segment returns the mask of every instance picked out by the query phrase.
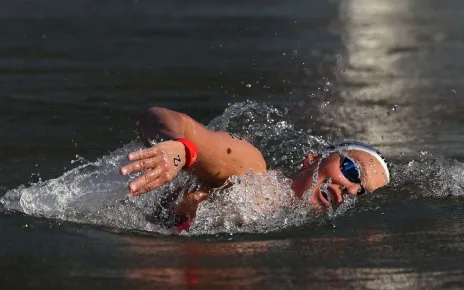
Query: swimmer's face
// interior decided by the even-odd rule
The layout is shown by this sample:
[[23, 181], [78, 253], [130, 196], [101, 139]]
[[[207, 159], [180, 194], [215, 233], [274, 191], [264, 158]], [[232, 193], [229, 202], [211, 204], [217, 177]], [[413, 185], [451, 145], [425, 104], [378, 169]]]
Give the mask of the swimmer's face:
[[[308, 203], [319, 205], [328, 206], [329, 202], [327, 197], [330, 193], [330, 198], [334, 204], [343, 202], [343, 195], [347, 194], [355, 196], [363, 192], [371, 192], [387, 184], [388, 181], [386, 173], [379, 161], [373, 156], [367, 152], [356, 150], [345, 150], [338, 152], [333, 152], [329, 154], [324, 158], [319, 154], [309, 154], [306, 161], [308, 166], [296, 174], [293, 178], [293, 189], [297, 197], [302, 197], [305, 191], [311, 188], [311, 197]], [[341, 161], [345, 156], [355, 163], [360, 172], [360, 183], [350, 181], [340, 169]], [[317, 170], [317, 180], [315, 175]]]

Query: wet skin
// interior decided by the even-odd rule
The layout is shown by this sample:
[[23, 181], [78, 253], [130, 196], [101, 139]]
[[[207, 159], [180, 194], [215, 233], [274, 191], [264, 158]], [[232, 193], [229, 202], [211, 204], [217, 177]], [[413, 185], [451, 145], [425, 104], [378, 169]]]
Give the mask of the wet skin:
[[[333, 152], [324, 157], [319, 154], [309, 154], [309, 166], [301, 170], [291, 177], [293, 181], [292, 188], [296, 197], [301, 199], [310, 196], [306, 202], [313, 205], [319, 209], [323, 209], [329, 206], [328, 194], [332, 204], [338, 204], [343, 202], [343, 196], [346, 194], [354, 196], [358, 195], [362, 185], [366, 192], [371, 192], [387, 184], [387, 179], [386, 174], [382, 166], [378, 160], [368, 153], [357, 150], [347, 150], [340, 152]], [[206, 199], [208, 195], [206, 191], [196, 191], [185, 195], [183, 199], [177, 206], [176, 211], [180, 217], [190, 219], [195, 217], [196, 210], [199, 204]], [[342, 173], [340, 169], [340, 160], [341, 156], [346, 156], [352, 159], [356, 163], [360, 170], [361, 174], [361, 185], [349, 181]], [[314, 174], [316, 170], [318, 174], [316, 182], [313, 184], [314, 178]], [[304, 195], [306, 190], [310, 190], [310, 194]]]
[[[345, 150], [341, 152], [333, 152], [324, 157], [319, 154], [310, 154], [308, 157], [309, 166], [296, 173], [292, 178], [293, 182], [292, 187], [296, 197], [303, 198], [304, 193], [309, 189], [311, 190], [310, 198], [307, 202], [315, 205], [328, 206], [329, 202], [325, 195], [329, 193], [333, 203], [341, 203], [343, 200], [343, 195], [347, 194], [355, 196], [360, 192], [362, 186], [367, 192], [371, 192], [387, 184], [387, 180], [386, 173], [379, 161], [370, 154], [366, 152], [357, 150]], [[361, 175], [361, 185], [349, 181], [342, 173], [340, 169], [340, 159], [342, 155], [349, 157], [357, 164], [360, 169]], [[327, 184], [326, 193], [322, 189]], [[314, 179], [316, 170], [317, 170], [317, 180]]]
[[[198, 149], [198, 161], [188, 171], [196, 176], [211, 188], [221, 186], [230, 176], [241, 175], [251, 172], [256, 173], [266, 172], [266, 163], [260, 151], [243, 138], [230, 133], [224, 132], [211, 131], [185, 114], [158, 107], [151, 107], [139, 119], [138, 127], [141, 138], [148, 148], [130, 153], [128, 157], [131, 163], [120, 169], [121, 174], [125, 175], [142, 171], [142, 175], [130, 182], [128, 196], [133, 197], [146, 193], [172, 181], [175, 176], [184, 168], [186, 156], [186, 149], [182, 143], [172, 140], [178, 138], [186, 138], [194, 142]], [[361, 186], [346, 179], [340, 170], [340, 153], [333, 152], [324, 157], [318, 154], [309, 154], [307, 158], [308, 166], [298, 172], [292, 177], [293, 183], [292, 188], [299, 199], [309, 197], [308, 203], [321, 207], [328, 206], [328, 201], [321, 189], [327, 186], [326, 191], [333, 203], [342, 203], [344, 194], [357, 195]], [[344, 150], [342, 153], [352, 159], [361, 170], [360, 180], [366, 191], [371, 192], [387, 183], [386, 173], [378, 160], [369, 153], [358, 150]], [[178, 214], [193, 218], [199, 203], [208, 198], [208, 190], [201, 190], [185, 195], [178, 207]], [[318, 176], [313, 185], [313, 176], [317, 169]], [[157, 141], [156, 145], [150, 145], [152, 140]], [[311, 188], [310, 194], [303, 193]]]

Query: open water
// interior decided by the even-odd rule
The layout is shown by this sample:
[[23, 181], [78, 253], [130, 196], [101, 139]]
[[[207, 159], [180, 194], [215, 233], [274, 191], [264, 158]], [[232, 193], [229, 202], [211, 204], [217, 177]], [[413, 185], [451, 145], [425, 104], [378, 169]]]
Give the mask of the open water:
[[[464, 1], [450, 0], [228, 1], [176, 1], [114, 0], [22, 1], [4, 0], [0, 4], [0, 285], [1, 289], [371, 289], [464, 289], [464, 126], [464, 56]], [[261, 149], [271, 170], [264, 175], [235, 177], [236, 186], [225, 190], [221, 198], [202, 207], [190, 233], [174, 234], [170, 229], [153, 221], [157, 205], [164, 194], [194, 185], [196, 181], [183, 173], [173, 184], [136, 199], [126, 200], [128, 177], [119, 176], [117, 169], [126, 162], [126, 153], [143, 146], [138, 142], [134, 122], [141, 112], [153, 104], [184, 112], [215, 129], [239, 133]], [[342, 207], [322, 213], [302, 205], [297, 207], [285, 203], [289, 174], [298, 167], [304, 153], [341, 140], [360, 140], [378, 147], [393, 163], [393, 183], [369, 196], [348, 200]], [[251, 201], [257, 197], [266, 197], [269, 203], [257, 208]], [[279, 204], [273, 215], [265, 214], [267, 206]]]

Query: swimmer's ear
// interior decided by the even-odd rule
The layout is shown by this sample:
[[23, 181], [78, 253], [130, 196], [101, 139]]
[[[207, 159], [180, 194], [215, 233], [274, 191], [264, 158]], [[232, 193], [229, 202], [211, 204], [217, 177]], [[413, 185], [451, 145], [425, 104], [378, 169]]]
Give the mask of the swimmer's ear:
[[303, 168], [307, 168], [321, 157], [321, 154], [313, 153], [311, 153], [307, 155], [303, 161]]

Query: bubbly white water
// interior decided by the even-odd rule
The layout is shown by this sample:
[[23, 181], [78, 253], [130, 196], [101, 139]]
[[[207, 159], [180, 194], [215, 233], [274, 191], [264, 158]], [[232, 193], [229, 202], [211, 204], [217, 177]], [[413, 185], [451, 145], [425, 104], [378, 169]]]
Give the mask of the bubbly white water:
[[393, 186], [416, 185], [419, 190], [412, 196], [416, 198], [425, 197], [444, 197], [453, 196], [455, 197], [464, 195], [464, 167], [463, 163], [453, 159], [446, 159], [442, 157], [424, 156], [423, 155], [417, 160], [412, 160], [404, 165], [395, 166], [393, 178]]
[[317, 217], [318, 212], [313, 210], [312, 206], [306, 204], [300, 200], [294, 199], [292, 193], [290, 180], [283, 176], [280, 171], [275, 170], [260, 174], [248, 174], [241, 176], [235, 176], [229, 179], [235, 186], [217, 189], [212, 198], [200, 204], [199, 208], [197, 212], [197, 216], [191, 226], [191, 232], [196, 233], [207, 233], [226, 232], [230, 233], [239, 232], [261, 232], [274, 231], [292, 226], [298, 226], [307, 222]]
[[[346, 197], [344, 203], [336, 208], [330, 207], [328, 211], [319, 211], [304, 202], [293, 198], [289, 179], [284, 176], [285, 171], [291, 171], [301, 166], [302, 155], [311, 149], [316, 150], [328, 144], [323, 139], [312, 136], [309, 132], [297, 130], [285, 120], [286, 111], [265, 105], [249, 102], [232, 105], [220, 116], [213, 120], [208, 126], [213, 129], [239, 133], [263, 151], [270, 168], [283, 168], [284, 170], [271, 170], [262, 174], [247, 174], [230, 178], [233, 187], [218, 188], [211, 198], [201, 204], [191, 226], [190, 234], [203, 234], [275, 231], [333, 218], [344, 213], [355, 206], [356, 199]], [[128, 181], [138, 176], [127, 177], [119, 175], [119, 168], [127, 163], [127, 153], [143, 148], [140, 143], [133, 142], [93, 162], [86, 162], [57, 178], [10, 190], [0, 199], [0, 203], [5, 210], [15, 210], [30, 215], [75, 222], [100, 225], [123, 229], [132, 229], [169, 234], [173, 232], [168, 223], [157, 222], [156, 216], [161, 216], [166, 220], [171, 219], [169, 209], [163, 206], [163, 198], [179, 193], [177, 199], [183, 194], [197, 188], [200, 184], [196, 179], [183, 172], [171, 183], [142, 196], [134, 198], [126, 198]], [[416, 196], [433, 196], [462, 195], [464, 186], [464, 166], [459, 161], [421, 156], [420, 161], [412, 161], [404, 165], [397, 165], [393, 173], [393, 182], [386, 190], [391, 191], [409, 184], [415, 185], [420, 189]]]

